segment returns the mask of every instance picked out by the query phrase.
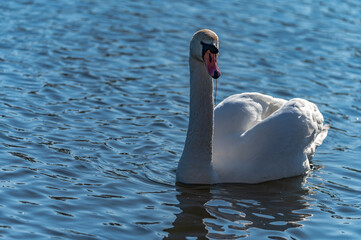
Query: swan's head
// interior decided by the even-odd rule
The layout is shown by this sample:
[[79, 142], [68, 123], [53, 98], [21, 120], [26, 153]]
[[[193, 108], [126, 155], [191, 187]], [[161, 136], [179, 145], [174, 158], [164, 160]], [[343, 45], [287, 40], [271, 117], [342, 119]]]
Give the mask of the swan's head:
[[211, 77], [217, 79], [221, 74], [217, 63], [218, 49], [219, 45], [218, 36], [212, 30], [204, 29], [199, 31], [194, 34], [190, 44], [190, 57], [195, 59], [204, 63], [208, 73]]

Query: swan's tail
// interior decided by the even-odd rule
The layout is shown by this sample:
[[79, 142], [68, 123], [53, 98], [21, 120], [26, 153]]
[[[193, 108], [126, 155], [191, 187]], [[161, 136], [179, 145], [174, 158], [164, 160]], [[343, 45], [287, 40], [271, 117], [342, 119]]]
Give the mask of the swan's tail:
[[323, 125], [323, 127], [320, 132], [319, 132], [315, 138], [315, 139], [310, 145], [307, 149], [306, 147], [306, 153], [308, 160], [310, 160], [312, 159], [317, 148], [317, 147], [321, 145], [323, 141], [326, 137], [328, 133], [328, 129], [329, 130], [331, 125], [329, 124], [327, 125]]

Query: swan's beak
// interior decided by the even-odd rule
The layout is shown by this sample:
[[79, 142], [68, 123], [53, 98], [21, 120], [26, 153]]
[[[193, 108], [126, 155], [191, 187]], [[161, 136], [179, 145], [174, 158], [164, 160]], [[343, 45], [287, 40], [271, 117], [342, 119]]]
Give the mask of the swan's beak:
[[206, 65], [207, 70], [210, 76], [215, 79], [219, 78], [221, 76], [221, 72], [218, 66], [217, 61], [217, 54], [211, 53], [211, 51], [209, 50], [207, 50], [204, 55], [203, 58]]

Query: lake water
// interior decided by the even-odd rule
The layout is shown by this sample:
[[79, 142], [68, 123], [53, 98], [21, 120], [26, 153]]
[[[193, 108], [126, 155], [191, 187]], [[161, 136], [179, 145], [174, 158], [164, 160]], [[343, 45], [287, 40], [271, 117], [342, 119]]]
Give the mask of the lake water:
[[[246, 1], [147, 1], [85, 0], [73, 1], [20, 0], [2, 2], [0, 10], [0, 239], [271, 239], [361, 239], [361, 20], [361, 2], [356, 0]], [[306, 176], [255, 185], [242, 184], [186, 187], [175, 185], [175, 172], [183, 147], [187, 128], [189, 96], [188, 47], [193, 33], [202, 28], [209, 28], [217, 32], [220, 39], [219, 65], [223, 74], [218, 81], [217, 102], [232, 94], [254, 91], [288, 99], [295, 97], [305, 98], [317, 104], [327, 123], [332, 125], [328, 136], [312, 161], [313, 170]]]

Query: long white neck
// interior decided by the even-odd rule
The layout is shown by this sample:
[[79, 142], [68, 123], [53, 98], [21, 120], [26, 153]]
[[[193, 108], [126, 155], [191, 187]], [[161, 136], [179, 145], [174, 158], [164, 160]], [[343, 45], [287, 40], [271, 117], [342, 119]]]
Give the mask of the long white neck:
[[213, 122], [214, 121], [213, 102], [213, 83], [212, 79], [209, 75], [203, 62], [190, 58], [189, 62], [190, 66], [190, 110], [188, 130], [185, 144], [182, 156], [179, 162], [177, 173], [177, 181], [182, 183], [205, 184], [213, 183], [214, 175], [211, 163], [212, 159]]
[[206, 69], [203, 63], [196, 60], [190, 59], [190, 109], [189, 124], [186, 142], [187, 142], [189, 146], [196, 147], [205, 154], [208, 156], [201, 160], [211, 161], [212, 157], [213, 122], [214, 118], [213, 113], [213, 82]]

